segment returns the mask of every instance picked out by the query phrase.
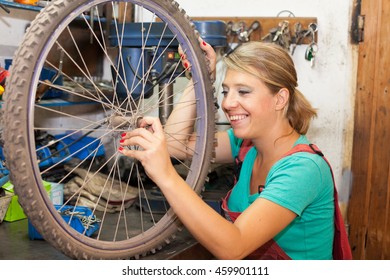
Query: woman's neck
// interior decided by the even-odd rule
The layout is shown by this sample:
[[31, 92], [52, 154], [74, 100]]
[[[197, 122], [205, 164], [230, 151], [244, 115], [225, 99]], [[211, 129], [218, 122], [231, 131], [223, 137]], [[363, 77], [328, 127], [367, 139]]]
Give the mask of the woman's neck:
[[286, 153], [293, 147], [300, 135], [293, 129], [289, 134], [282, 135], [275, 139], [268, 139], [268, 141], [260, 141], [258, 138], [253, 141], [258, 153], [256, 157], [252, 171], [250, 185], [250, 193], [253, 194], [258, 192], [258, 185], [265, 185], [267, 175], [274, 164]]
[[277, 161], [280, 157], [291, 149], [300, 136], [300, 134], [296, 132], [292, 127], [289, 131], [285, 130], [273, 136], [269, 135], [258, 139], [253, 139], [252, 141], [256, 148], [259, 155], [262, 159], [261, 161], [269, 162], [270, 161]]

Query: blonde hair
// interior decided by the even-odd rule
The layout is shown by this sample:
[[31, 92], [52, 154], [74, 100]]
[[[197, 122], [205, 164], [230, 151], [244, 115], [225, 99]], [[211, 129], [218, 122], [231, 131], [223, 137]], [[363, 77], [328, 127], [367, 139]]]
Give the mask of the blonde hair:
[[238, 47], [230, 54], [224, 58], [227, 68], [230, 69], [247, 73], [254, 75], [265, 83], [272, 93], [277, 94], [281, 88], [286, 88], [289, 92], [289, 101], [285, 111], [286, 116], [294, 130], [301, 134], [306, 134], [309, 128], [311, 120], [318, 115], [316, 111], [305, 97], [297, 88], [297, 75], [294, 64], [289, 54], [282, 48], [277, 45], [271, 43], [255, 42], [247, 42]]

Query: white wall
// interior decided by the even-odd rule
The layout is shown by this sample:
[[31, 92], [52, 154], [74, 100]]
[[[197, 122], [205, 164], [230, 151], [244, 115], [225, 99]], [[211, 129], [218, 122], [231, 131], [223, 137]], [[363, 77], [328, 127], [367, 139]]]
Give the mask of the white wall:
[[0, 36], [1, 40], [0, 45], [0, 66], [4, 66], [4, 59], [8, 58], [12, 58], [16, 48], [22, 40], [27, 25], [34, 19], [37, 14], [36, 12], [18, 9], [13, 9], [9, 8], [11, 12], [8, 15], [4, 10], [0, 9]]
[[351, 178], [350, 173], [352, 141], [353, 117], [356, 69], [356, 48], [350, 44], [349, 32], [352, 7], [352, 0], [292, 0], [288, 1], [282, 0], [218, 0], [208, 1], [176, 0], [190, 17], [230, 16], [235, 17], [275, 17], [280, 11], [289, 10], [297, 17], [316, 17], [318, 24], [318, 42], [319, 50], [316, 57], [314, 69], [310, 67], [310, 63], [304, 59], [306, 46], [298, 46], [293, 56], [299, 77], [299, 88], [319, 111], [318, 117], [313, 123], [308, 135], [311, 141], [319, 146], [332, 164], [339, 192], [340, 199], [346, 201], [348, 198]]
[[[190, 17], [210, 16], [255, 17], [273, 17], [283, 10], [288, 10], [292, 12], [298, 17], [317, 17], [318, 27], [318, 42], [319, 50], [317, 54], [315, 67], [311, 68], [309, 62], [304, 59], [306, 46], [298, 46], [293, 57], [297, 68], [299, 79], [299, 88], [319, 110], [319, 116], [313, 123], [308, 135], [312, 142], [317, 144], [323, 151], [333, 166], [337, 185], [340, 193], [340, 199], [346, 201], [348, 197], [351, 178], [350, 172], [352, 143], [353, 115], [356, 69], [356, 48], [350, 44], [349, 32], [352, 4], [353, 0], [330, 0], [326, 1], [316, 0], [272, 0], [215, 0], [211, 1], [201, 0], [176, 0]], [[0, 44], [0, 65], [2, 56], [12, 55], [14, 47], [18, 45], [22, 38], [26, 24], [36, 16], [35, 12], [11, 10], [11, 16], [0, 10], [0, 35], [3, 40]]]

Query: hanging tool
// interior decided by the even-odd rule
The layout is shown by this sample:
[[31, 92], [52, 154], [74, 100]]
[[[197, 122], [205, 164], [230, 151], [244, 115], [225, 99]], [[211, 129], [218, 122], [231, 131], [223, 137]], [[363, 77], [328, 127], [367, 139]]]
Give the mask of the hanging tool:
[[238, 35], [238, 40], [241, 42], [248, 42], [250, 40], [250, 36], [252, 32], [258, 30], [260, 26], [260, 22], [258, 21], [254, 21], [248, 29], [241, 31]]
[[286, 49], [289, 49], [291, 42], [292, 42], [290, 33], [289, 28], [289, 21], [285, 20], [279, 22], [278, 26], [270, 29], [268, 33], [264, 36], [261, 39], [261, 41], [274, 43], [277, 44]]
[[277, 30], [272, 40], [272, 42], [277, 44], [286, 49], [289, 49], [291, 41], [291, 38], [289, 28], [289, 21], [285, 20], [279, 23]]
[[231, 47], [227, 50], [225, 55], [229, 55], [232, 52], [239, 46], [243, 43], [250, 41], [250, 35], [255, 31], [260, 28], [260, 22], [258, 21], [254, 21], [247, 30], [244, 22], [240, 21], [242, 22], [240, 22], [236, 24], [228, 23], [228, 26], [227, 33], [236, 35], [238, 40], [238, 44], [233, 48]]
[[315, 23], [310, 23], [308, 26], [308, 30], [305, 34], [304, 36], [307, 37], [305, 36], [311, 35], [311, 42], [308, 46], [305, 53], [305, 59], [309, 61], [312, 68], [315, 64], [315, 57], [318, 51], [318, 46], [315, 40], [315, 33], [317, 32], [318, 28], [317, 24]]
[[294, 25], [294, 35], [291, 39], [291, 55], [294, 55], [295, 50], [297, 45], [301, 44], [301, 42], [303, 38], [302, 28], [302, 24], [300, 22], [296, 22]]
[[318, 51], [318, 45], [314, 42], [312, 42], [307, 48], [305, 54], [305, 59], [309, 61], [311, 67], [314, 67], [315, 63], [315, 58], [316, 54]]

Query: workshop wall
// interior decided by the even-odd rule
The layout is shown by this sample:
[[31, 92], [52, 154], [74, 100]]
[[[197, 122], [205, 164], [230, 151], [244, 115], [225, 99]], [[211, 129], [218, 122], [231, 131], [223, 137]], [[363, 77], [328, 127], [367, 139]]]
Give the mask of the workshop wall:
[[[307, 45], [297, 46], [293, 58], [297, 68], [299, 80], [299, 88], [319, 111], [318, 118], [314, 121], [308, 134], [309, 138], [321, 148], [333, 166], [337, 186], [339, 190], [340, 200], [344, 202], [348, 202], [351, 179], [351, 163], [353, 120], [356, 69], [357, 59], [356, 61], [357, 50], [355, 46], [350, 43], [350, 25], [353, 0], [344, 1], [334, 0], [325, 1], [317, 0], [276, 0], [272, 1], [264, 0], [222, 0], [206, 1], [176, 0], [190, 17], [275, 17], [282, 11], [287, 10], [291, 12], [297, 17], [316, 17], [318, 25], [317, 37], [319, 50], [316, 56], [315, 65], [312, 69], [310, 63], [304, 58]], [[288, 17], [288, 13], [284, 12], [279, 16]]]
[[[317, 17], [318, 28], [317, 37], [319, 47], [314, 67], [304, 58], [307, 45], [298, 46], [293, 56], [297, 68], [299, 79], [299, 88], [319, 111], [318, 117], [313, 123], [308, 135], [312, 142], [317, 144], [324, 152], [333, 166], [337, 185], [339, 190], [340, 200], [344, 202], [348, 201], [351, 178], [351, 169], [352, 137], [357, 53], [356, 46], [351, 44], [349, 34], [353, 0], [340, 1], [336, 0], [323, 1], [319, 0], [276, 0], [272, 1], [262, 0], [219, 0], [207, 1], [177, 0], [190, 17], [276, 17], [280, 12], [287, 10], [291, 12], [297, 17]], [[4, 41], [0, 42], [0, 64], [3, 65], [4, 58], [12, 56], [14, 51], [22, 39], [26, 26], [35, 16], [36, 12], [19, 10], [10, 14], [0, 11], [0, 36]], [[281, 16], [289, 16], [285, 11]]]
[[37, 13], [33, 11], [23, 10], [19, 10], [15, 13], [13, 9], [9, 15], [3, 10], [0, 9], [0, 34], [1, 38], [0, 45], [0, 65], [4, 65], [4, 59], [12, 57], [17, 47], [22, 40], [27, 26], [35, 17]]

